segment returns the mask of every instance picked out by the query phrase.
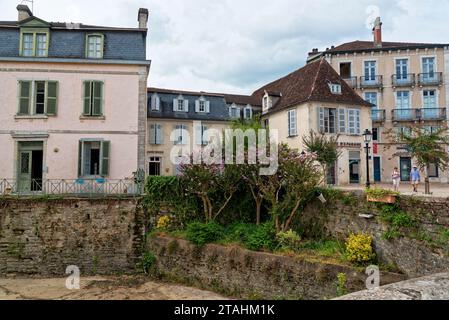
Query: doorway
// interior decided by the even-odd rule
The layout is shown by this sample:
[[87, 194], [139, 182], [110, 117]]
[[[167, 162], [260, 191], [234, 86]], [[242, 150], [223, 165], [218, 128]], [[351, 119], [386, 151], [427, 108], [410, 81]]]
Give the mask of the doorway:
[[346, 63], [340, 63], [340, 76], [344, 79], [350, 79], [352, 75], [351, 64], [350, 62]]
[[336, 163], [335, 163], [330, 166], [329, 167], [327, 171], [327, 184], [333, 186], [337, 184], [337, 177], [336, 179], [337, 168], [336, 170], [337, 166]]
[[400, 169], [401, 181], [406, 182], [410, 181], [410, 173], [412, 169], [412, 162], [410, 157], [401, 157], [400, 160]]
[[359, 184], [361, 178], [360, 174], [360, 170], [361, 160], [360, 151], [350, 151], [349, 154], [349, 167], [350, 183], [353, 184]]
[[374, 181], [377, 182], [381, 182], [382, 178], [381, 164], [381, 158], [379, 157], [375, 157], [373, 158], [374, 166]]
[[43, 183], [43, 141], [34, 141], [32, 142], [19, 142], [18, 147], [18, 182], [17, 184], [19, 192], [37, 192], [42, 191]]

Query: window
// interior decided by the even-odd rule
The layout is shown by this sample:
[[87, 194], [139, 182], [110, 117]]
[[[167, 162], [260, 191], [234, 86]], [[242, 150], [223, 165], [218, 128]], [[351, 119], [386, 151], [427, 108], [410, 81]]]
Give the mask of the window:
[[423, 107], [428, 109], [437, 108], [436, 95], [436, 91], [434, 90], [424, 90], [423, 93], [423, 99], [424, 105]]
[[438, 163], [430, 163], [428, 166], [427, 171], [428, 169], [428, 174], [430, 178], [438, 178], [439, 176], [439, 168]]
[[288, 131], [289, 137], [293, 137], [297, 135], [297, 123], [296, 110], [289, 110], [288, 113]]
[[149, 176], [160, 176], [161, 174], [161, 162], [162, 162], [160, 157], [150, 157], [149, 164]]
[[240, 118], [240, 110], [236, 105], [232, 105], [229, 109], [229, 114], [230, 118], [235, 119]]
[[376, 61], [365, 61], [364, 66], [364, 78], [365, 82], [374, 82], [376, 79]]
[[160, 109], [160, 99], [157, 93], [153, 93], [151, 97], [151, 110], [154, 111], [159, 111]]
[[339, 122], [339, 133], [345, 134], [346, 132], [346, 110], [342, 108], [340, 108], [339, 110], [338, 108]]
[[188, 130], [186, 125], [176, 125], [175, 128], [175, 139], [174, 144], [177, 145], [185, 145], [187, 144], [187, 140]]
[[422, 59], [422, 64], [423, 80], [434, 80], [435, 78], [435, 73], [436, 69], [435, 64], [435, 58], [433, 57], [426, 57]]
[[208, 144], [208, 142], [205, 134], [208, 129], [208, 127], [204, 125], [199, 125], [195, 127], [195, 140], [197, 145], [201, 145], [204, 146]]
[[349, 62], [347, 63], [340, 63], [340, 75], [343, 79], [347, 79], [351, 78], [352, 71], [351, 68], [351, 63]]
[[201, 97], [200, 99], [195, 101], [195, 112], [200, 113], [209, 113], [210, 111], [210, 102]]
[[103, 44], [104, 36], [102, 35], [87, 35], [87, 37], [86, 54], [87, 58], [95, 59], [99, 59], [103, 58], [103, 50], [104, 46]]
[[248, 105], [248, 106], [245, 107], [244, 112], [244, 118], [250, 120], [248, 119], [252, 119], [253, 113], [252, 107]]
[[360, 135], [361, 131], [360, 124], [360, 110], [356, 109], [349, 109], [348, 112], [348, 133], [352, 135]]
[[181, 94], [178, 98], [173, 100], [173, 111], [176, 112], [189, 112], [189, 102], [186, 98], [185, 100]]
[[48, 43], [49, 35], [48, 31], [44, 29], [45, 30], [25, 30], [21, 32], [20, 52], [21, 56], [28, 57], [48, 57]]
[[55, 116], [57, 112], [57, 104], [58, 82], [54, 81], [19, 81], [19, 106], [18, 115], [26, 116], [27, 115], [40, 115]]
[[397, 59], [396, 62], [396, 79], [399, 83], [400, 82], [408, 81], [408, 59]]
[[161, 145], [163, 140], [162, 131], [162, 125], [160, 124], [151, 124], [150, 127], [150, 134], [149, 141], [150, 139], [150, 144], [155, 145]]
[[263, 99], [263, 110], [266, 111], [269, 109], [269, 99], [268, 95], [265, 95]]
[[109, 157], [110, 151], [110, 142], [106, 141], [98, 140], [99, 141], [91, 140], [81, 140], [79, 143], [78, 172], [79, 177], [93, 177], [100, 176], [105, 177], [109, 175], [109, 165], [110, 161]]
[[376, 142], [380, 141], [380, 129], [378, 128], [373, 128], [372, 131], [372, 140]]
[[409, 91], [397, 91], [396, 106], [397, 109], [410, 109], [410, 96]]
[[370, 103], [374, 105], [377, 110], [378, 107], [378, 96], [377, 92], [365, 92], [365, 100]]
[[90, 117], [96, 117], [103, 116], [103, 96], [104, 86], [103, 82], [97, 81], [84, 81], [84, 99], [83, 116]]
[[319, 108], [319, 123], [320, 131], [324, 133], [332, 134], [336, 133], [336, 117], [337, 109], [325, 108]]
[[332, 94], [340, 94], [342, 93], [341, 89], [341, 85], [339, 84], [329, 83], [329, 87], [331, 91]]
[[412, 129], [408, 127], [398, 127], [397, 129], [396, 127], [398, 138], [399, 139], [401, 139], [402, 136], [406, 136], [410, 137], [412, 134]]

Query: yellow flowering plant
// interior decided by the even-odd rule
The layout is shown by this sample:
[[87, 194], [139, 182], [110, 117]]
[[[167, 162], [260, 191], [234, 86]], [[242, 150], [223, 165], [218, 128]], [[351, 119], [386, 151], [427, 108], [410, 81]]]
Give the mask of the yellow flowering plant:
[[363, 233], [358, 234], [351, 234], [348, 238], [346, 242], [346, 254], [349, 261], [354, 263], [361, 264], [371, 262], [375, 257], [375, 253], [373, 249], [372, 244], [373, 240], [371, 235]]

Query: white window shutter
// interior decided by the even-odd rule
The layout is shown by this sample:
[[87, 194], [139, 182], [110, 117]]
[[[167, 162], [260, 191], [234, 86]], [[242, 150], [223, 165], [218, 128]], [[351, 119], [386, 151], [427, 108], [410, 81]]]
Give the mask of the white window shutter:
[[155, 126], [153, 123], [150, 127], [150, 144], [156, 144], [156, 140], [155, 135], [156, 137], [156, 131]]
[[156, 143], [157, 145], [161, 145], [163, 140], [161, 139], [163, 139], [162, 132], [162, 125], [158, 124], [155, 129], [156, 129], [156, 136], [155, 134]]
[[232, 107], [230, 107], [228, 108], [229, 116], [231, 119], [232, 117]]
[[339, 110], [338, 108], [339, 118], [339, 133], [341, 133], [345, 134], [346, 132], [346, 110], [342, 108], [340, 108]]
[[348, 122], [349, 134], [356, 134], [355, 110], [351, 109], [349, 109], [348, 112]]
[[355, 116], [356, 120], [355, 118], [356, 126], [356, 134], [360, 135], [361, 133], [360, 115], [360, 110], [355, 110]]
[[318, 109], [318, 127], [320, 132], [324, 132], [325, 131], [324, 116], [324, 108], [320, 107]]
[[197, 145], [201, 145], [202, 143], [202, 129], [201, 125], [196, 125], [194, 129], [195, 129], [195, 142]]
[[200, 101], [199, 100], [195, 100], [195, 111], [196, 113], [200, 112], [199, 107], [200, 105]]
[[185, 112], [189, 112], [189, 101], [190, 100], [186, 99], [184, 101], [184, 110]]
[[160, 111], [160, 100], [159, 96], [156, 96], [155, 103], [156, 101], [156, 111]]
[[178, 99], [174, 99], [173, 102], [173, 111], [176, 112], [177, 111], [178, 103]]
[[210, 113], [210, 101], [209, 101], [204, 102], [206, 103], [206, 113]]

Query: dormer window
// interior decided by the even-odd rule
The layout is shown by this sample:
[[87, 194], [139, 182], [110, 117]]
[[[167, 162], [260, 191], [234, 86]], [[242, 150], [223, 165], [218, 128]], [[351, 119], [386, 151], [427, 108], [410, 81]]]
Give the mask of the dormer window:
[[267, 93], [263, 98], [263, 111], [265, 111], [263, 112], [268, 111], [269, 107], [269, 97]]
[[160, 109], [160, 98], [157, 93], [154, 93], [151, 97], [151, 110], [154, 111], [159, 111]]
[[186, 99], [181, 95], [179, 95], [178, 98], [173, 100], [173, 111], [176, 112], [189, 112], [189, 101]]
[[328, 84], [330, 89], [330, 90], [332, 94], [341, 94], [342, 92], [341, 88], [341, 84], [334, 83], [330, 83]]
[[21, 34], [21, 55], [25, 57], [48, 57], [48, 31], [38, 31], [30, 29], [28, 30], [24, 29]]
[[198, 113], [209, 113], [210, 111], [210, 102], [205, 99], [204, 97], [200, 97], [198, 101], [197, 99], [195, 102], [195, 112]]
[[244, 119], [248, 120], [252, 119], [253, 113], [252, 107], [249, 105], [247, 105], [244, 110]]
[[230, 118], [235, 119], [241, 118], [240, 117], [240, 108], [239, 108], [234, 104], [229, 107], [229, 114]]
[[99, 59], [103, 58], [103, 52], [104, 44], [103, 46], [104, 40], [104, 36], [100, 34], [89, 34], [91, 35], [87, 35], [86, 46], [86, 54], [87, 58], [94, 59]]

